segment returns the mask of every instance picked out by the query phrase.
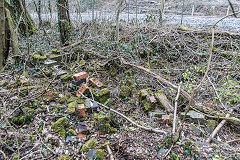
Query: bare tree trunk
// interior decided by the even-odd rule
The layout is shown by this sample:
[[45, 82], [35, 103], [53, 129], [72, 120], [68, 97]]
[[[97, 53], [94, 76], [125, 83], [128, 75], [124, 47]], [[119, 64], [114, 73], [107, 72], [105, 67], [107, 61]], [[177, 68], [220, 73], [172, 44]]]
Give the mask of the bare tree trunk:
[[165, 4], [165, 0], [162, 0], [161, 2], [161, 6], [160, 11], [159, 20], [160, 24], [162, 24], [164, 13]]
[[52, 27], [52, 7], [51, 0], [48, 0], [48, 8], [50, 15], [50, 23]]
[[4, 4], [4, 0], [0, 0], [0, 68], [1, 70], [3, 66], [4, 56], [5, 40], [5, 11]]
[[122, 3], [123, 5], [123, 0], [119, 0], [119, 4], [116, 16], [116, 42], [120, 41], [119, 40], [119, 19]]
[[67, 42], [69, 40], [70, 36], [71, 27], [69, 11], [68, 0], [57, 0], [58, 14], [58, 21], [59, 29], [60, 33], [61, 45], [66, 46], [64, 45], [68, 45]]
[[38, 15], [39, 23], [39, 30], [42, 26], [42, 22], [41, 13], [41, 0], [38, 0], [38, 1], [37, 5], [35, 1], [34, 2], [34, 6], [35, 4], [36, 11]]

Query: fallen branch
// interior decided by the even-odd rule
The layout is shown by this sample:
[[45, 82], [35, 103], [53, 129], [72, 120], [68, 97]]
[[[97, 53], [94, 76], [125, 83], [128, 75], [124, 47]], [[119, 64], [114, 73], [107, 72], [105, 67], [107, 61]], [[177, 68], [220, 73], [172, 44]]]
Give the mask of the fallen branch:
[[[129, 63], [130, 62], [126, 62], [123, 58], [120, 58], [121, 63], [124, 65], [132, 67], [137, 68], [145, 72], [150, 74], [151, 75], [155, 78], [162, 82], [163, 83], [176, 90], [178, 90], [178, 86], [175, 85], [163, 78], [157, 74], [148, 69], [144, 68], [144, 67]], [[187, 92], [182, 89], [179, 90], [181, 90], [181, 94], [186, 98], [189, 100], [191, 99], [191, 97]]]
[[176, 126], [177, 112], [178, 100], [180, 95], [181, 89], [181, 82], [180, 85], [179, 84], [177, 95], [175, 99], [175, 107], [174, 112], [173, 127], [172, 134], [175, 134]]
[[110, 145], [105, 146], [107, 147], [108, 155], [109, 153], [109, 158], [110, 160], [114, 160], [114, 158], [111, 150], [109, 146]]
[[225, 142], [228, 143], [240, 142], [240, 138], [238, 139], [236, 139]]
[[106, 106], [103, 104], [93, 100], [85, 96], [80, 92], [79, 92], [83, 98], [88, 99], [93, 102], [95, 102], [99, 105], [119, 115], [124, 118], [131, 123], [141, 129], [152, 132], [166, 134], [168, 133], [162, 130], [157, 130], [159, 129], [145, 127], [138, 124], [134, 121], [129, 118], [123, 114], [111, 108]]
[[[210, 143], [213, 138], [214, 138], [219, 131], [224, 125], [226, 122], [226, 120], [222, 120], [221, 122], [215, 129], [207, 140], [207, 143]], [[227, 114], [226, 117], [227, 118], [231, 117], [230, 116], [233, 111], [232, 109], [230, 112], [230, 113]]]

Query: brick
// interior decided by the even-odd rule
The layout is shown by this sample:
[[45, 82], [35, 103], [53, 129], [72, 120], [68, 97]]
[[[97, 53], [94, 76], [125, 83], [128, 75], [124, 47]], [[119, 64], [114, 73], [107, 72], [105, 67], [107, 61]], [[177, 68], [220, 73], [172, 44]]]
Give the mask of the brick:
[[93, 86], [97, 88], [101, 88], [103, 85], [103, 83], [99, 81], [99, 80], [95, 78], [91, 78], [89, 81]]
[[[78, 98], [81, 98], [81, 94], [80, 93], [84, 94], [84, 93], [89, 90], [89, 87], [87, 86], [87, 84], [84, 83], [84, 84], [82, 84], [79, 88], [76, 94], [76, 95]], [[79, 93], [79, 92], [81, 92]]]
[[76, 81], [81, 81], [79, 80], [86, 79], [88, 77], [88, 73], [86, 72], [81, 72], [73, 75], [73, 79]]
[[79, 104], [78, 107], [78, 112], [79, 116], [85, 118], [86, 116], [86, 114], [85, 109], [86, 109], [84, 104]]

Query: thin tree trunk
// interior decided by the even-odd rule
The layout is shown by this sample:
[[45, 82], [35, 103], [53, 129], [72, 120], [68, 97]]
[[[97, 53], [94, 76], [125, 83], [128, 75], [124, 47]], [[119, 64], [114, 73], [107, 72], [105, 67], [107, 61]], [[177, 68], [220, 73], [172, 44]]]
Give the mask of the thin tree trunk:
[[48, 8], [50, 15], [50, 23], [52, 27], [52, 7], [51, 0], [48, 0]]
[[34, 6], [35, 4], [36, 11], [38, 15], [39, 23], [39, 30], [42, 26], [42, 22], [41, 13], [41, 0], [38, 0], [38, 1], [37, 5], [35, 1], [34, 2]]
[[5, 11], [4, 4], [4, 0], [0, 0], [0, 68], [1, 70], [3, 66], [4, 56], [5, 40]]
[[119, 4], [116, 16], [116, 42], [120, 41], [119, 40], [119, 19], [122, 3], [123, 5], [123, 0], [119, 0]]
[[[22, 34], [26, 34], [26, 24], [29, 32], [29, 34], [33, 34], [36, 30], [35, 25], [30, 16], [30, 15], [24, 6], [25, 6], [25, 5], [24, 1], [16, 0], [10, 0], [11, 7], [12, 6], [14, 6], [10, 9], [9, 9], [14, 20], [14, 23], [17, 24], [19, 23], [20, 25], [19, 24], [19, 29]], [[21, 17], [24, 16], [25, 18]], [[22, 5], [21, 3], [22, 1]], [[20, 20], [20, 24], [19, 22]]]
[[57, 0], [58, 14], [58, 21], [59, 29], [60, 33], [61, 45], [66, 46], [64, 45], [68, 45], [67, 42], [69, 40], [70, 36], [71, 27], [69, 11], [68, 0]]

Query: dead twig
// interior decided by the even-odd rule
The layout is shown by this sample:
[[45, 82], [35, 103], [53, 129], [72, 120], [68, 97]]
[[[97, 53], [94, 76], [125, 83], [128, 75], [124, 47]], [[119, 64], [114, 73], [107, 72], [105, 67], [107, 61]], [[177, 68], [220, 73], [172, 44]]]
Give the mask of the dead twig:
[[110, 148], [108, 144], [106, 147], [107, 147], [108, 155], [109, 153], [109, 158], [110, 160], [114, 160], [114, 157]]
[[227, 109], [224, 104], [223, 104], [219, 95], [218, 94], [216, 89], [214, 85], [209, 77], [207, 77], [209, 82], [212, 86], [219, 101], [223, 108], [225, 108], [227, 111]]
[[7, 158], [5, 154], [1, 149], [0, 152], [3, 156], [5, 160], [7, 160]]
[[[210, 143], [211, 141], [216, 135], [224, 125], [226, 122], [226, 120], [222, 120], [221, 122], [215, 129], [207, 140], [207, 143]], [[226, 116], [226, 118], [229, 118], [230, 116], [233, 111], [232, 109]]]
[[106, 106], [103, 104], [93, 100], [85, 96], [80, 92], [79, 92], [83, 98], [88, 99], [93, 102], [95, 102], [99, 105], [109, 110], [110, 111], [115, 113], [119, 115], [134, 125], [141, 129], [152, 132], [164, 134], [166, 134], [168, 133], [162, 130], [157, 130], [159, 129], [145, 127], [138, 124], [134, 121], [129, 118], [123, 114], [111, 108]]
[[231, 143], [240, 142], [240, 138], [232, 140], [225, 142], [227, 143]]
[[173, 127], [172, 134], [175, 134], [176, 126], [177, 112], [178, 100], [180, 95], [181, 89], [181, 84], [183, 83], [180, 83], [178, 87], [178, 90], [177, 95], [175, 99], [175, 107], [174, 112]]

